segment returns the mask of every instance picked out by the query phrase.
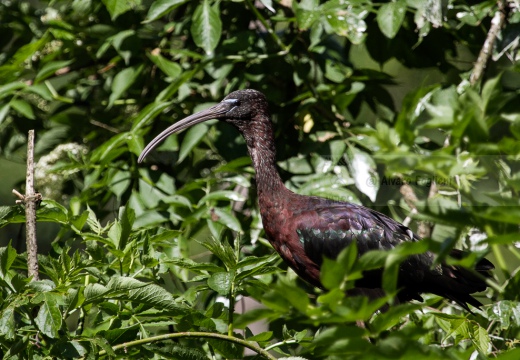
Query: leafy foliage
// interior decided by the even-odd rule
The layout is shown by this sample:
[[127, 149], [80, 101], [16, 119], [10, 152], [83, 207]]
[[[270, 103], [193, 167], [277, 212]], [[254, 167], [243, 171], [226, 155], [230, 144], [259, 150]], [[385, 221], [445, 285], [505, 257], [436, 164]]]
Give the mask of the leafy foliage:
[[[515, 359], [519, 357], [520, 312], [519, 189], [520, 119], [518, 45], [519, 10], [517, 2], [397, 1], [380, 3], [330, 0], [276, 1], [105, 0], [101, 1], [13, 1], [0, 3], [0, 147], [2, 164], [23, 163], [27, 129], [36, 128], [37, 186], [41, 184], [44, 200], [37, 214], [39, 225], [50, 223], [38, 241], [51, 249], [38, 257], [43, 281], [30, 281], [26, 275], [27, 261], [19, 240], [2, 235], [0, 253], [0, 354], [5, 359], [129, 357], [187, 359], [244, 358], [244, 347], [269, 358], [301, 359], [478, 358]], [[324, 259], [322, 278], [327, 290], [313, 289], [296, 278], [274, 254], [263, 234], [257, 206], [251, 164], [239, 134], [224, 124], [205, 123], [166, 140], [143, 167], [135, 163], [147, 140], [178, 119], [217, 102], [230, 91], [247, 87], [263, 91], [269, 100], [276, 129], [279, 165], [286, 185], [295, 192], [366, 204], [409, 224], [415, 230], [430, 228], [425, 241], [396, 248], [390, 253], [373, 252], [359, 257], [355, 247], [348, 248], [334, 260]], [[375, 312], [396, 293], [396, 267], [405, 256], [430, 249], [437, 257], [468, 268], [485, 255], [497, 265], [497, 275], [480, 299], [486, 305], [471, 315], [432, 295], [423, 303], [395, 304], [386, 312]], [[499, 6], [505, 4], [507, 17], [482, 80], [473, 86], [468, 78]], [[387, 297], [371, 303], [364, 297], [344, 296], [364, 270], [384, 266]], [[0, 208], [0, 227], [18, 229], [25, 220], [22, 206], [4, 206]], [[264, 307], [232, 312], [238, 299], [254, 298]], [[454, 245], [473, 252], [463, 259], [445, 259]], [[268, 323], [266, 330], [253, 334], [250, 325], [261, 320]]]

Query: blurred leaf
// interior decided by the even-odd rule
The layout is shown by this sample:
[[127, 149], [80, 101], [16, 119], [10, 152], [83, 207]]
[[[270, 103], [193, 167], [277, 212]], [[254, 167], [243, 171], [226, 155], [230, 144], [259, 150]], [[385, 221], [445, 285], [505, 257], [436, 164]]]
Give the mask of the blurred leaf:
[[194, 147], [206, 136], [208, 129], [208, 124], [197, 124], [189, 129], [186, 133], [180, 147], [179, 153], [179, 157], [177, 162], [180, 163], [184, 160]]
[[406, 1], [396, 0], [382, 5], [379, 9], [377, 15], [377, 20], [379, 27], [384, 35], [392, 40], [395, 37], [400, 28], [402, 24], [406, 14], [406, 10], [407, 6]]
[[199, 200], [198, 206], [206, 202], [210, 202], [214, 200], [240, 201], [244, 201], [245, 197], [237, 192], [225, 190], [221, 190], [219, 191], [215, 191], [208, 194], [203, 197]]
[[10, 107], [16, 110], [21, 116], [31, 120], [35, 120], [35, 116], [34, 112], [30, 103], [24, 100], [18, 99], [12, 99], [9, 103]]
[[66, 60], [64, 61], [55, 61], [45, 64], [35, 77], [34, 82], [37, 83], [42, 81], [55, 74], [55, 72], [62, 69], [67, 67], [75, 61], [73, 60]]
[[128, 0], [130, 1], [122, 0], [102, 0], [111, 16], [112, 20], [116, 19], [120, 15], [141, 4], [141, 0]]
[[149, 9], [148, 13], [144, 22], [145, 23], [153, 21], [165, 15], [169, 12], [173, 10], [177, 7], [187, 2], [189, 0], [159, 0], [154, 2], [153, 2]]
[[113, 106], [115, 101], [119, 99], [123, 94], [135, 81], [140, 74], [143, 68], [143, 65], [136, 67], [132, 67], [126, 68], [121, 71], [114, 77], [111, 88], [112, 92], [109, 98], [108, 107], [109, 109]]
[[349, 169], [355, 182], [357, 188], [364, 194], [369, 197], [372, 202], [375, 202], [380, 184], [379, 177], [376, 168], [376, 164], [370, 155], [353, 147], [350, 148], [348, 153], [349, 165]]
[[230, 210], [223, 208], [219, 208], [215, 207], [210, 210], [211, 214], [210, 216], [212, 220], [224, 225], [234, 231], [238, 232], [242, 232], [242, 228], [240, 223], [238, 219], [232, 214]]
[[156, 53], [153, 51], [147, 54], [148, 58], [164, 72], [168, 76], [171, 78], [175, 78], [180, 75], [182, 69], [180, 65], [174, 62], [170, 61], [163, 57], [160, 53]]

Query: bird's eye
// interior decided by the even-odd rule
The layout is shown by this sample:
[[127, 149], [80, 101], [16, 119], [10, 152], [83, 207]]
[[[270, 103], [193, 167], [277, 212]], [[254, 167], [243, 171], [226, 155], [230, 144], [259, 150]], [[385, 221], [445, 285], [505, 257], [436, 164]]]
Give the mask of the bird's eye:
[[235, 106], [239, 106], [240, 105], [240, 101], [237, 99], [227, 99], [223, 101], [231, 104]]

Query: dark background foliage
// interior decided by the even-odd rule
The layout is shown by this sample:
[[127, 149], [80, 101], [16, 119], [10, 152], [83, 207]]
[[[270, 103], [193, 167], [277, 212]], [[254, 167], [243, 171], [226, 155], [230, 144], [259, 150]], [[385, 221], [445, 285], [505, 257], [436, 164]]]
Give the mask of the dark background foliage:
[[[19, 359], [112, 357], [193, 359], [244, 358], [242, 338], [261, 356], [319, 359], [374, 358], [517, 358], [520, 323], [519, 189], [520, 117], [518, 45], [520, 14], [516, 1], [462, 1], [398, 0], [391, 2], [342, 1], [258, 1], [114, 0], [36, 1], [5, 1], [0, 4], [0, 156], [0, 243], [0, 345], [3, 358]], [[287, 186], [298, 193], [360, 203], [390, 215], [428, 238], [424, 243], [396, 249], [387, 261], [376, 253], [357, 259], [355, 248], [349, 248], [336, 261], [325, 261], [323, 271], [328, 290], [321, 292], [298, 280], [273, 252], [263, 234], [256, 202], [254, 174], [242, 137], [228, 125], [209, 121], [168, 139], [140, 166], [136, 160], [146, 142], [173, 122], [221, 100], [230, 91], [250, 87], [266, 93], [275, 126], [280, 171]], [[435, 296], [427, 295], [425, 303], [397, 305], [386, 313], [372, 315], [379, 306], [361, 298], [344, 298], [344, 290], [362, 270], [374, 265], [386, 266], [386, 291], [396, 290], [392, 263], [415, 251], [434, 250], [440, 262], [453, 246], [474, 252], [460, 263], [467, 267], [485, 255], [498, 267], [487, 292], [477, 296], [486, 306], [472, 315]], [[26, 133], [36, 129], [36, 187], [45, 197], [38, 214], [41, 281], [27, 280], [22, 207], [13, 205], [12, 187], [21, 188], [25, 173]], [[474, 84], [469, 82], [479, 53], [501, 8], [505, 17], [484, 74]], [[354, 321], [365, 321], [366, 329], [353, 326]], [[251, 298], [263, 305], [250, 309]], [[229, 313], [236, 303], [247, 306]], [[252, 326], [261, 320], [264, 331]]]

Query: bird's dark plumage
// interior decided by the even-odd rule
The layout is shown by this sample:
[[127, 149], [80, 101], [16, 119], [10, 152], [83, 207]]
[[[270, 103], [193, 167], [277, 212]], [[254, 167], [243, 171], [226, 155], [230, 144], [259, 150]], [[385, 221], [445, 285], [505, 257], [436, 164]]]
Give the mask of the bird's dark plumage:
[[[334, 259], [342, 249], [355, 241], [360, 255], [371, 250], [389, 250], [404, 242], [421, 240], [409, 228], [378, 212], [365, 207], [345, 202], [339, 202], [317, 197], [302, 196], [289, 191], [282, 182], [276, 168], [274, 138], [266, 97], [260, 92], [251, 89], [236, 91], [228, 95], [217, 105], [188, 117], [169, 127], [148, 144], [139, 157], [139, 163], [156, 146], [169, 135], [201, 122], [211, 119], [218, 119], [234, 125], [244, 137], [256, 171], [259, 206], [264, 228], [268, 239], [286, 263], [302, 278], [315, 286], [322, 287], [320, 280], [320, 268], [324, 256]], [[468, 304], [478, 307], [482, 304], [470, 295], [487, 289], [484, 279], [495, 266], [485, 259], [478, 261], [474, 272], [461, 267], [444, 264], [433, 266], [434, 255], [430, 252], [410, 256], [400, 264], [398, 301], [422, 300], [420, 294], [426, 292], [433, 293], [454, 301], [469, 311]], [[382, 293], [381, 286], [382, 270], [377, 270], [355, 283], [362, 293]], [[462, 252], [454, 249], [450, 256], [461, 259]]]

